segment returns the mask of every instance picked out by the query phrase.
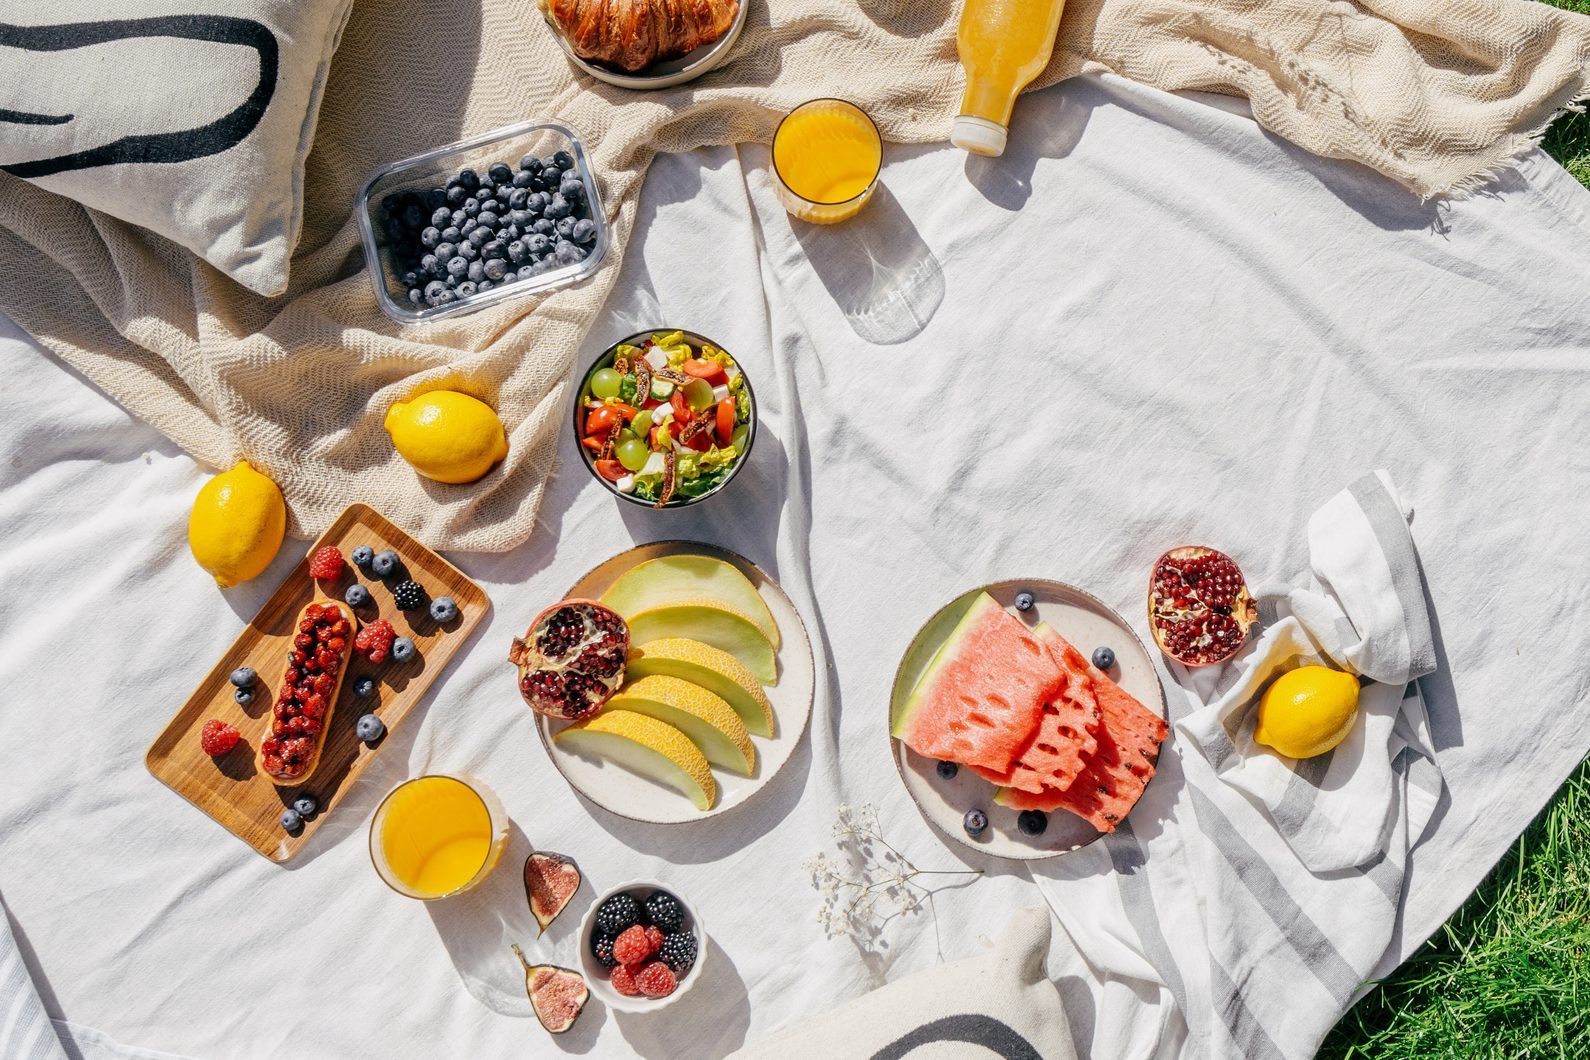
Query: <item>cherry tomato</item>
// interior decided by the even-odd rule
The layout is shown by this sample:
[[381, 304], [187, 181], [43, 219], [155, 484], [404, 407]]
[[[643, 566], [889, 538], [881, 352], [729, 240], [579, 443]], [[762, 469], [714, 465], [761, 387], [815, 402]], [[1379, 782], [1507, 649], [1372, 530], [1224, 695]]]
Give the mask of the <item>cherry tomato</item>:
[[604, 406], [591, 411], [587, 419], [585, 429], [585, 434], [605, 437], [613, 425], [623, 419], [620, 413], [614, 406]]
[[684, 362], [682, 366], [684, 372], [693, 377], [703, 379], [715, 386], [726, 383], [728, 378], [722, 366], [715, 361], [692, 358]]
[[657, 425], [652, 427], [649, 436], [649, 445], [651, 449], [661, 451], [661, 447], [659, 439], [662, 432], [666, 429], [666, 425]]
[[698, 452], [707, 452], [712, 448], [713, 435], [711, 430], [703, 429], [696, 434], [688, 441], [684, 443], [686, 447]]
[[719, 403], [716, 410], [716, 429], [718, 444], [722, 446], [728, 446], [731, 442], [735, 426], [736, 410], [735, 399], [731, 396]]
[[682, 426], [688, 426], [694, 418], [694, 413], [684, 395], [681, 389], [676, 389], [671, 399], [671, 403], [674, 413], [674, 419]]
[[581, 443], [584, 447], [593, 452], [599, 452], [605, 443], [605, 435], [601, 436], [588, 436], [582, 439]]
[[630, 405], [622, 403], [617, 403], [607, 406], [607, 407], [618, 412], [626, 423], [632, 421], [638, 414], [639, 410]]
[[610, 482], [616, 482], [628, 473], [617, 459], [595, 460], [595, 462], [595, 467], [599, 475]]

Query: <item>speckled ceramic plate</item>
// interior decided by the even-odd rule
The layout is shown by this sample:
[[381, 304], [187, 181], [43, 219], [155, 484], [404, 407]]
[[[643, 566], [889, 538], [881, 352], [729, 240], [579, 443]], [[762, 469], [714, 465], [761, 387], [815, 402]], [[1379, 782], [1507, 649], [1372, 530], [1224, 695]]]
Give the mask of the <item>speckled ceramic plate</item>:
[[[1006, 580], [969, 590], [937, 611], [916, 635], [901, 661], [892, 689], [889, 717], [904, 703], [944, 641], [980, 592], [987, 592], [1030, 627], [1045, 621], [1085, 654], [1102, 645], [1115, 650], [1118, 666], [1109, 676], [1150, 709], [1166, 716], [1165, 696], [1148, 650], [1115, 611], [1085, 591], [1064, 583], [1045, 579]], [[1026, 836], [1017, 827], [1018, 811], [993, 803], [996, 787], [965, 768], [948, 781], [938, 775], [936, 761], [918, 755], [892, 736], [890, 746], [902, 780], [924, 817], [950, 839], [987, 854], [1020, 861], [1056, 857], [1088, 845], [1102, 834], [1086, 821], [1062, 809], [1049, 814], [1048, 828], [1041, 836]], [[973, 808], [985, 811], [990, 827], [975, 839], [962, 828], [964, 813]], [[1014, 609], [1015, 596], [1022, 591], [1033, 593], [1035, 606], [1025, 614]]]
[[575, 583], [563, 598], [599, 599], [621, 575], [642, 562], [668, 555], [706, 555], [729, 562], [747, 576], [763, 597], [780, 632], [781, 645], [776, 654], [778, 684], [763, 687], [776, 715], [773, 738], [751, 737], [758, 756], [754, 773], [746, 778], [716, 767], [711, 771], [718, 788], [717, 800], [708, 811], [699, 811], [685, 795], [606, 760], [577, 754], [552, 741], [552, 735], [568, 724], [536, 714], [538, 732], [550, 759], [567, 781], [585, 798], [617, 815], [645, 823], [671, 824], [695, 821], [722, 814], [751, 799], [783, 767], [803, 737], [809, 721], [815, 686], [815, 672], [809, 639], [800, 615], [781, 588], [754, 564], [735, 553], [698, 542], [670, 541], [637, 546], [604, 562]]
[[703, 76], [726, 61], [744, 26], [751, 0], [741, 0], [736, 17], [722, 37], [677, 59], [656, 63], [640, 72], [630, 73], [587, 60], [577, 55], [561, 31], [543, 11], [548, 28], [572, 64], [594, 78], [619, 87], [638, 90], [655, 90], [677, 86]]

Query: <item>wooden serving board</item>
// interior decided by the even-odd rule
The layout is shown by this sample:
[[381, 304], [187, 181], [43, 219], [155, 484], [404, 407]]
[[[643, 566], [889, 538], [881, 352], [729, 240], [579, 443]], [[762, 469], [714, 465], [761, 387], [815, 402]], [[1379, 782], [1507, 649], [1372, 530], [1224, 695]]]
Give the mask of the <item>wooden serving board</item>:
[[[152, 744], [144, 759], [151, 774], [271, 861], [286, 862], [307, 842], [385, 742], [469, 638], [492, 606], [485, 592], [459, 570], [365, 504], [353, 504], [315, 542]], [[340, 597], [354, 579], [370, 589], [371, 603], [355, 610], [362, 625], [383, 617], [417, 645], [416, 657], [403, 664], [389, 658], [374, 666], [355, 650], [333, 711], [319, 765], [304, 783], [280, 788], [257, 767], [256, 752], [267, 731], [299, 610], [317, 598]], [[335, 586], [310, 579], [307, 558], [327, 544], [336, 546], [346, 558], [359, 545], [396, 550], [409, 577], [423, 585], [429, 597], [452, 596], [460, 615], [445, 626], [437, 625], [426, 607], [406, 614], [397, 608], [387, 584], [350, 563]], [[213, 717], [236, 726], [243, 738], [229, 754], [213, 759], [199, 747], [199, 729]], [[320, 810], [295, 836], [283, 831], [279, 819], [283, 809], [304, 792], [316, 796]], [[246, 707], [237, 704], [228, 675], [239, 666], [251, 666], [258, 674], [253, 701]], [[357, 719], [368, 711], [379, 714], [389, 734], [375, 745], [365, 745], [353, 732]], [[377, 693], [361, 701], [352, 690], [358, 678], [367, 674], [376, 677]]]

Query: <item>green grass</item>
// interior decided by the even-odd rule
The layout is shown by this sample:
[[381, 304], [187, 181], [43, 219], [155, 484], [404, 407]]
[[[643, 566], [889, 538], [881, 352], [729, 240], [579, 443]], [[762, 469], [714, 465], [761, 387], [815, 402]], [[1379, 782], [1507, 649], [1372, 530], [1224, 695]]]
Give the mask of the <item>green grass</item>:
[[1318, 1056], [1332, 1060], [1387, 1057], [1581, 1060], [1590, 1056], [1590, 762], [1588, 758], [1476, 891], [1436, 935], [1343, 1017], [1327, 1038]]

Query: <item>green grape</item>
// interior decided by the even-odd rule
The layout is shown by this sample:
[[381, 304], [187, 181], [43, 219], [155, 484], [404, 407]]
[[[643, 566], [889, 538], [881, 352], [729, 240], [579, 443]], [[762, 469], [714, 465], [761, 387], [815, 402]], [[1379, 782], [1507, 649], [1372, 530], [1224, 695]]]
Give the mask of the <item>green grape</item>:
[[631, 428], [637, 436], [644, 437], [648, 436], [653, 423], [653, 413], [649, 410], [641, 410], [631, 423]]
[[615, 450], [616, 456], [620, 463], [627, 471], [634, 472], [639, 471], [645, 464], [649, 455], [649, 450], [645, 443], [633, 437], [619, 443]]
[[743, 424], [736, 427], [731, 438], [731, 443], [737, 453], [744, 453], [746, 445], [749, 439], [750, 430], [748, 425]]
[[610, 368], [603, 368], [594, 373], [591, 378], [590, 385], [591, 392], [597, 399], [604, 399], [613, 398], [618, 396], [622, 378], [618, 372]]

